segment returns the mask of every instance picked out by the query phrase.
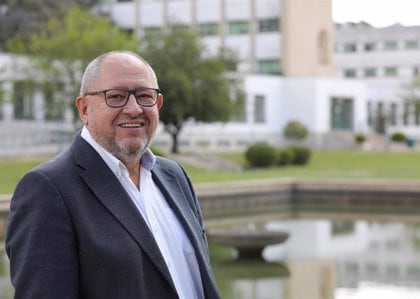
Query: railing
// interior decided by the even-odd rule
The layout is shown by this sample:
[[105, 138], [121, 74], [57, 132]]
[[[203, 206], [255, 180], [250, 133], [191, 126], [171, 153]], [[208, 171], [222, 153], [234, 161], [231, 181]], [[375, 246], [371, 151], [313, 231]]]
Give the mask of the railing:
[[38, 154], [53, 154], [57, 153], [70, 143], [74, 135], [75, 130], [73, 125], [61, 122], [29, 121], [22, 120], [18, 121], [14, 120], [12, 121], [0, 121], [0, 156], [12, 156]]

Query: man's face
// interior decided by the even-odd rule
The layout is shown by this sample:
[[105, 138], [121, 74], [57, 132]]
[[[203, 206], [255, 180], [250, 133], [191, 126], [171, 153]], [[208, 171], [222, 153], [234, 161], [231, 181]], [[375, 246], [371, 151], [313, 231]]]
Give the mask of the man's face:
[[[138, 105], [133, 95], [130, 95], [128, 102], [124, 107], [118, 108], [109, 107], [105, 102], [103, 93], [93, 96], [79, 97], [76, 102], [82, 121], [87, 128], [94, 139], [108, 151], [122, 161], [127, 161], [127, 159], [138, 158], [147, 148], [157, 128], [159, 121], [159, 111], [163, 102], [163, 97], [159, 93], [157, 103], [155, 106], [145, 108]], [[131, 55], [123, 54], [118, 54], [107, 57], [102, 66], [100, 76], [95, 87], [91, 87], [89, 91], [96, 91], [114, 88], [134, 89], [142, 87], [156, 88], [149, 70], [145, 64]]]

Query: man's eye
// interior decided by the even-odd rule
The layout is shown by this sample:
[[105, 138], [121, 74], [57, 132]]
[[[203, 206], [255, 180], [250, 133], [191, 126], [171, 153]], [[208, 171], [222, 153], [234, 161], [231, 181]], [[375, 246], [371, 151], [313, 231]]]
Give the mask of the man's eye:
[[122, 93], [109, 93], [111, 94], [107, 94], [107, 98], [109, 99], [116, 100], [124, 100], [126, 97], [126, 95]]
[[146, 93], [139, 93], [141, 94], [137, 94], [136, 97], [140, 99], [154, 98], [153, 97], [153, 95]]

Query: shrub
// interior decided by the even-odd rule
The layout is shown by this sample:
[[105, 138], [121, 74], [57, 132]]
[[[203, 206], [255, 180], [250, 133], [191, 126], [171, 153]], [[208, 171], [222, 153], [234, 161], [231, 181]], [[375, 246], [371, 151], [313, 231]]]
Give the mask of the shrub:
[[284, 129], [283, 134], [285, 138], [293, 140], [302, 140], [306, 138], [308, 134], [308, 129], [301, 122], [297, 121], [292, 121], [288, 122]]
[[404, 133], [400, 132], [396, 132], [391, 135], [391, 140], [394, 142], [404, 142], [406, 139], [406, 137]]
[[361, 144], [365, 142], [366, 140], [366, 135], [365, 135], [362, 133], [357, 133], [356, 135], [355, 133], [354, 139], [357, 144]]
[[311, 151], [308, 147], [302, 146], [291, 146], [290, 148], [294, 153], [294, 158], [292, 164], [299, 165], [304, 165], [308, 163], [311, 155]]
[[284, 148], [278, 150], [277, 164], [281, 166], [286, 165], [292, 164], [292, 163], [294, 159], [294, 151], [290, 148]]
[[267, 167], [271, 166], [275, 163], [276, 159], [276, 149], [272, 146], [267, 144], [261, 143], [257, 143], [259, 144], [254, 144], [248, 147], [248, 148], [245, 153], [246, 160], [247, 160], [252, 167]]

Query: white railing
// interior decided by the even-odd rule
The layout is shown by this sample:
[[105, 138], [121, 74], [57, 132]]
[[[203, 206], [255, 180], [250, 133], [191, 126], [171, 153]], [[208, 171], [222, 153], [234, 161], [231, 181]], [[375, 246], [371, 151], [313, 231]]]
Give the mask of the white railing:
[[73, 125], [62, 122], [55, 122], [15, 120], [11, 121], [0, 121], [0, 156], [16, 156], [29, 155], [50, 154], [54, 154], [58, 152], [68, 145], [73, 138], [75, 130]]

